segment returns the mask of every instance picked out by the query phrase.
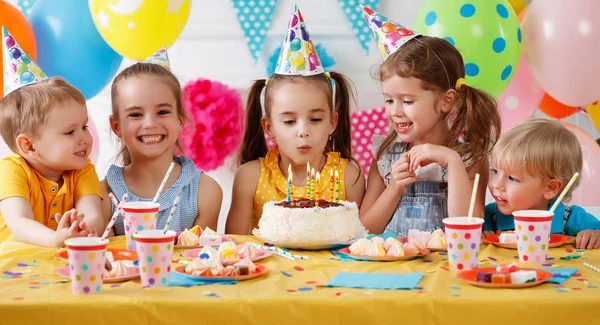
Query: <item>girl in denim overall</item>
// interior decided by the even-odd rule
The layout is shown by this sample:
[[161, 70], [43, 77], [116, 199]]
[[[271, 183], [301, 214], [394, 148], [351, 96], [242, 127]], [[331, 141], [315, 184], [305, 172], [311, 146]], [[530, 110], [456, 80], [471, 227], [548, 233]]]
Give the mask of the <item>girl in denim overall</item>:
[[[480, 173], [483, 184], [487, 184], [488, 172], [488, 154], [499, 135], [500, 121], [495, 100], [484, 92], [466, 84], [464, 63], [460, 53], [444, 39], [419, 35], [363, 6], [363, 12], [379, 44], [380, 51], [385, 60], [379, 68], [379, 75], [385, 100], [386, 114], [389, 119], [392, 132], [386, 137], [374, 136], [372, 149], [374, 156], [369, 173], [367, 189], [360, 212], [361, 221], [371, 233], [390, 231], [405, 236], [411, 228], [429, 232], [443, 227], [442, 219], [451, 216], [467, 216], [475, 174]], [[485, 185], [479, 184], [474, 216], [483, 217], [485, 193]]]

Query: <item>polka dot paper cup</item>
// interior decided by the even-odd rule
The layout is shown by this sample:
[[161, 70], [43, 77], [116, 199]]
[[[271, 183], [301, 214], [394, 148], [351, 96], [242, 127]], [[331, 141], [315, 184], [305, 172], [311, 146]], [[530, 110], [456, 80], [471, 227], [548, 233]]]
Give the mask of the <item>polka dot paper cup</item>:
[[544, 210], [521, 210], [513, 212], [518, 252], [520, 262], [533, 263], [542, 263], [546, 261], [552, 221], [552, 213]]
[[152, 230], [156, 229], [159, 207], [159, 203], [145, 202], [125, 202], [121, 208], [121, 213], [123, 218], [126, 238], [126, 242], [127, 250], [136, 251], [136, 242], [133, 236], [136, 232], [144, 230]]
[[72, 290], [73, 294], [85, 294], [100, 293], [103, 282], [102, 276], [105, 268], [105, 256], [108, 240], [103, 240], [98, 237], [82, 237], [80, 238], [71, 238], [64, 241], [68, 251], [68, 257], [72, 286]]
[[176, 236], [176, 232], [170, 230], [165, 234], [163, 230], [143, 230], [134, 234], [139, 262], [141, 282], [143, 287], [156, 286], [167, 286], [170, 280], [170, 274], [174, 242]]
[[477, 257], [481, 240], [483, 218], [471, 218], [470, 222], [468, 217], [453, 217], [443, 219], [445, 226], [445, 231], [448, 248], [448, 258], [450, 270], [459, 271], [474, 269], [477, 267]]

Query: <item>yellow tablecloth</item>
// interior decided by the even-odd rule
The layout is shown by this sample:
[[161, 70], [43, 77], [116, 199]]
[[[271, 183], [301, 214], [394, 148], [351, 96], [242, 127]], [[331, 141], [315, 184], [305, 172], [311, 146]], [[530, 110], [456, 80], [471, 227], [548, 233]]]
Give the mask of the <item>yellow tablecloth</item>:
[[[139, 280], [127, 282], [115, 287], [105, 283], [100, 294], [85, 296], [71, 295], [71, 283], [56, 283], [63, 278], [53, 274], [55, 268], [67, 264], [52, 257], [57, 249], [46, 249], [15, 242], [0, 243], [0, 272], [28, 272], [18, 279], [0, 278], [0, 324], [135, 324], [372, 324], [394, 323], [421, 324], [516, 324], [515, 320], [525, 324], [566, 324], [576, 321], [581, 324], [600, 324], [600, 287], [600, 274], [582, 265], [584, 261], [600, 266], [600, 250], [586, 251], [581, 259], [564, 261], [559, 258], [568, 254], [564, 249], [573, 247], [568, 245], [550, 250], [549, 254], [560, 267], [577, 267], [582, 276], [572, 278], [563, 283], [567, 292], [559, 292], [553, 283], [526, 289], [485, 289], [471, 286], [458, 280], [453, 273], [441, 267], [447, 265], [446, 256], [434, 253], [428, 256], [429, 264], [421, 259], [408, 262], [351, 262], [331, 260], [332, 254], [327, 251], [298, 253], [310, 256], [309, 260], [288, 260], [274, 255], [260, 262], [271, 270], [268, 275], [231, 285], [212, 285], [192, 287], [162, 287], [142, 289]], [[320, 287], [340, 271], [392, 273], [425, 272], [420, 284], [424, 290], [375, 290]], [[495, 258], [499, 264], [515, 261], [516, 251], [482, 245], [479, 259]], [[111, 240], [110, 247], [124, 248], [124, 238], [118, 237]], [[238, 243], [248, 241], [261, 242], [249, 236], [235, 236]], [[312, 290], [290, 292], [306, 286]], [[585, 278], [591, 288], [578, 279]], [[289, 273], [291, 277], [285, 276], [281, 271]]]

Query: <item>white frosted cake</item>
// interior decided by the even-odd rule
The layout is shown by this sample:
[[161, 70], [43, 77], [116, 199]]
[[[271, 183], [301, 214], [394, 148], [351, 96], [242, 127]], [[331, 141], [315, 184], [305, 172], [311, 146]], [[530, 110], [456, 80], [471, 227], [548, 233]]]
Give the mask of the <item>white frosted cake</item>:
[[277, 202], [272, 201], [265, 204], [263, 208], [263, 213], [258, 223], [259, 228], [253, 230], [253, 234], [270, 243], [279, 246], [290, 248], [319, 249], [339, 244], [350, 244], [355, 240], [366, 236], [367, 232], [358, 217], [358, 208], [355, 202], [342, 201], [338, 203], [320, 200], [317, 207], [313, 201], [304, 199], [294, 201], [293, 206], [285, 201]]

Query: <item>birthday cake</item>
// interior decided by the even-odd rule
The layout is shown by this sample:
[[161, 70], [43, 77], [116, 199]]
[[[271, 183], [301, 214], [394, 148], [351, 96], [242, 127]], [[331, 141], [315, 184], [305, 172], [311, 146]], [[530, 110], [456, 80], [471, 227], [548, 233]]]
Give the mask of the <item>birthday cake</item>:
[[300, 199], [290, 202], [285, 201], [275, 202], [267, 202], [264, 206], [258, 229], [253, 229], [253, 234], [270, 243], [281, 247], [307, 249], [322, 249], [337, 245], [350, 244], [354, 241], [367, 235], [367, 231], [360, 222], [356, 203], [340, 200], [339, 203], [322, 200], [317, 201], [306, 199]]

